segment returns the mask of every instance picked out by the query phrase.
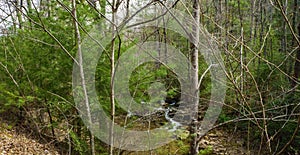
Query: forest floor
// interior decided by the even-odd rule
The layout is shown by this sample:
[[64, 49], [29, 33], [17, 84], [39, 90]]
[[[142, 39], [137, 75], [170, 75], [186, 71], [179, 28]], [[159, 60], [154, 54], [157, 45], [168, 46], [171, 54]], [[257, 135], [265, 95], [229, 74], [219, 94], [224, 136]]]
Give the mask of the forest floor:
[[[208, 133], [203, 137], [202, 138], [200, 142], [200, 149], [204, 150], [208, 150], [208, 148], [212, 148], [210, 149], [212, 150], [210, 154], [214, 154], [239, 155], [253, 154], [253, 151], [251, 151], [247, 150], [247, 143], [241, 133], [231, 132], [224, 129], [215, 129]], [[201, 151], [204, 152], [205, 155], [205, 151]]]
[[28, 155], [57, 155], [59, 154], [52, 144], [49, 143], [47, 144], [40, 143], [37, 139], [33, 137], [30, 133], [23, 131], [23, 129], [18, 129], [18, 126], [12, 126], [8, 123], [0, 118], [0, 155], [13, 155], [17, 154]]
[[[16, 126], [12, 126], [8, 123], [0, 118], [0, 155], [11, 155], [15, 154], [34, 155], [36, 154], [41, 155], [53, 154], [54, 155], [60, 154], [59, 152], [50, 142], [45, 144], [41, 143], [37, 139], [30, 135], [30, 133], [17, 129], [21, 127]], [[202, 138], [200, 142], [200, 147], [202, 154], [226, 154], [233, 155], [240, 154], [238, 155], [245, 154], [249, 154], [245, 147], [245, 143], [244, 139], [236, 135], [236, 133], [231, 132], [220, 129], [215, 129]], [[168, 154], [179, 154], [172, 151]], [[154, 154], [161, 154], [154, 151], [153, 155]], [[146, 154], [144, 153], [133, 153], [136, 154]], [[131, 152], [127, 154], [132, 154]]]

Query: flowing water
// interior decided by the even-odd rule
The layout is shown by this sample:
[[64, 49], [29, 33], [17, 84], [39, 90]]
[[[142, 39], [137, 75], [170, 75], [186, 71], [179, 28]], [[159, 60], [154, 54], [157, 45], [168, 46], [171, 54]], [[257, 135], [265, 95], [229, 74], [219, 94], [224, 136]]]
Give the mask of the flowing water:
[[[153, 117], [157, 117], [154, 114], [161, 112], [165, 113], [164, 114], [164, 118], [167, 120], [168, 124], [168, 127], [165, 128], [168, 129], [169, 132], [173, 132], [180, 128], [182, 126], [184, 126], [179, 122], [174, 120], [170, 115], [175, 113], [176, 111], [176, 110], [173, 106], [177, 103], [172, 103], [165, 106], [161, 106], [157, 108], [153, 108], [152, 112], [149, 114], [147, 115], [153, 115]], [[127, 117], [131, 117], [137, 115], [136, 113], [129, 110], [127, 112]]]

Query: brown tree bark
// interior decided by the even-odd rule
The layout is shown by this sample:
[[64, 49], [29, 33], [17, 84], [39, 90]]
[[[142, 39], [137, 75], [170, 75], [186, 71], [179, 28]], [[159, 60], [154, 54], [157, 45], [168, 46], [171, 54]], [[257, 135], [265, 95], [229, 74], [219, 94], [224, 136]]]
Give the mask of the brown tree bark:
[[[298, 84], [296, 83], [299, 83], [300, 67], [300, 47], [298, 47], [297, 54], [296, 53], [296, 58], [294, 68], [294, 73], [292, 83], [292, 88], [296, 87]], [[300, 22], [298, 25], [298, 37], [300, 40]]]

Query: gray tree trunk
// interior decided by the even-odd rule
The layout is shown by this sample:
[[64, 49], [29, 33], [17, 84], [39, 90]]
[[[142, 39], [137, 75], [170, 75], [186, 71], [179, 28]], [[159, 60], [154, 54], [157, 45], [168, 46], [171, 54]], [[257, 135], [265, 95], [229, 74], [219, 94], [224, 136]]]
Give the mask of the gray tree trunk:
[[[90, 123], [92, 123], [92, 119], [90, 110], [89, 103], [88, 95], [85, 81], [85, 77], [83, 67], [83, 60], [81, 46], [81, 37], [79, 29], [79, 25], [78, 25], [77, 21], [76, 4], [76, 0], [72, 0], [72, 12], [74, 20], [75, 34], [76, 43], [77, 47], [79, 60], [78, 64], [80, 69], [81, 82], [84, 93], [85, 101], [85, 105], [86, 105], [89, 122]], [[95, 149], [94, 136], [91, 132], [90, 142], [91, 142], [91, 150], [92, 155], [95, 155]]]
[[190, 56], [191, 54], [191, 61], [193, 68], [191, 72], [191, 79], [192, 83], [191, 88], [191, 96], [192, 94], [191, 101], [191, 105], [193, 106], [194, 112], [192, 116], [192, 121], [190, 129], [191, 138], [192, 138], [190, 146], [190, 154], [193, 155], [197, 155], [198, 153], [199, 148], [198, 135], [197, 133], [198, 129], [198, 104], [199, 106], [198, 81], [199, 77], [198, 76], [198, 50], [199, 36], [200, 30], [199, 32], [200, 17], [200, 13], [199, 0], [192, 0], [193, 6], [192, 14], [195, 21], [195, 24], [192, 25], [193, 35], [192, 33], [191, 51]]

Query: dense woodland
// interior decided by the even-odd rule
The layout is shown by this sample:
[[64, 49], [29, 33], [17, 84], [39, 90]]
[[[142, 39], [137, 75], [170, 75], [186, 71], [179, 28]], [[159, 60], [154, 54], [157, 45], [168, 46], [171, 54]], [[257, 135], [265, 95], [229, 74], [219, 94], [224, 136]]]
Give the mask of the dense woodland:
[[[51, 145], [60, 154], [188, 154], [234, 154], [225, 149], [221, 151], [213, 145], [204, 145], [201, 140], [208, 134], [222, 131], [224, 137], [240, 137], [244, 154], [300, 154], [300, 4], [300, 0], [174, 0], [167, 1], [151, 0], [0, 0], [0, 26], [1, 30], [0, 41], [0, 120], [8, 122], [7, 128], [27, 133], [42, 143]], [[80, 117], [80, 109], [74, 102], [74, 66], [78, 68], [83, 94], [78, 94], [87, 105], [94, 106], [85, 98], [88, 80], [82, 71], [89, 68], [83, 67], [82, 54], [88, 48], [84, 45], [88, 40], [104, 52], [96, 63], [94, 79], [99, 104], [113, 122], [133, 130], [147, 131], [168, 123], [172, 119], [170, 109], [177, 111], [183, 92], [179, 78], [170, 68], [159, 62], [147, 62], [136, 67], [130, 75], [128, 88], [133, 100], [141, 105], [155, 102], [164, 109], [150, 116], [138, 116], [123, 108], [117, 100], [118, 94], [114, 81], [118, 60], [137, 44], [152, 41], [164, 43], [157, 45], [157, 52], [163, 55], [167, 53], [163, 45], [171, 45], [180, 51], [190, 62], [193, 68], [189, 71], [191, 84], [189, 89], [194, 90], [196, 95], [187, 100], [197, 110], [193, 115], [193, 120], [185, 127], [178, 127], [175, 140], [155, 149], [140, 151], [124, 150], [111, 146], [97, 138]], [[206, 31], [214, 45], [219, 49], [224, 65], [222, 69], [225, 79], [221, 82], [226, 88], [226, 94], [221, 113], [207, 133], [199, 134], [201, 122], [208, 108], [211, 97], [213, 86], [211, 78], [213, 74], [199, 47], [194, 43], [201, 41], [200, 29]], [[190, 39], [165, 27], [143, 27], [146, 23], [141, 21], [146, 18], [158, 24], [167, 25], [170, 20], [178, 17], [165, 15], [172, 8], [186, 13], [196, 24], [186, 24], [192, 32]], [[120, 33], [127, 23], [134, 27], [125, 33]], [[108, 38], [109, 42], [103, 46], [98, 42], [103, 38]], [[157, 92], [154, 87], [163, 87], [166, 92]], [[110, 134], [110, 142], [117, 138]], [[113, 129], [114, 124], [107, 124], [109, 129]], [[90, 120], [97, 115], [88, 115]], [[153, 19], [150, 13], [156, 14]], [[152, 97], [157, 93], [159, 98]], [[143, 12], [146, 8], [151, 12]], [[85, 56], [91, 59], [91, 54]]]

